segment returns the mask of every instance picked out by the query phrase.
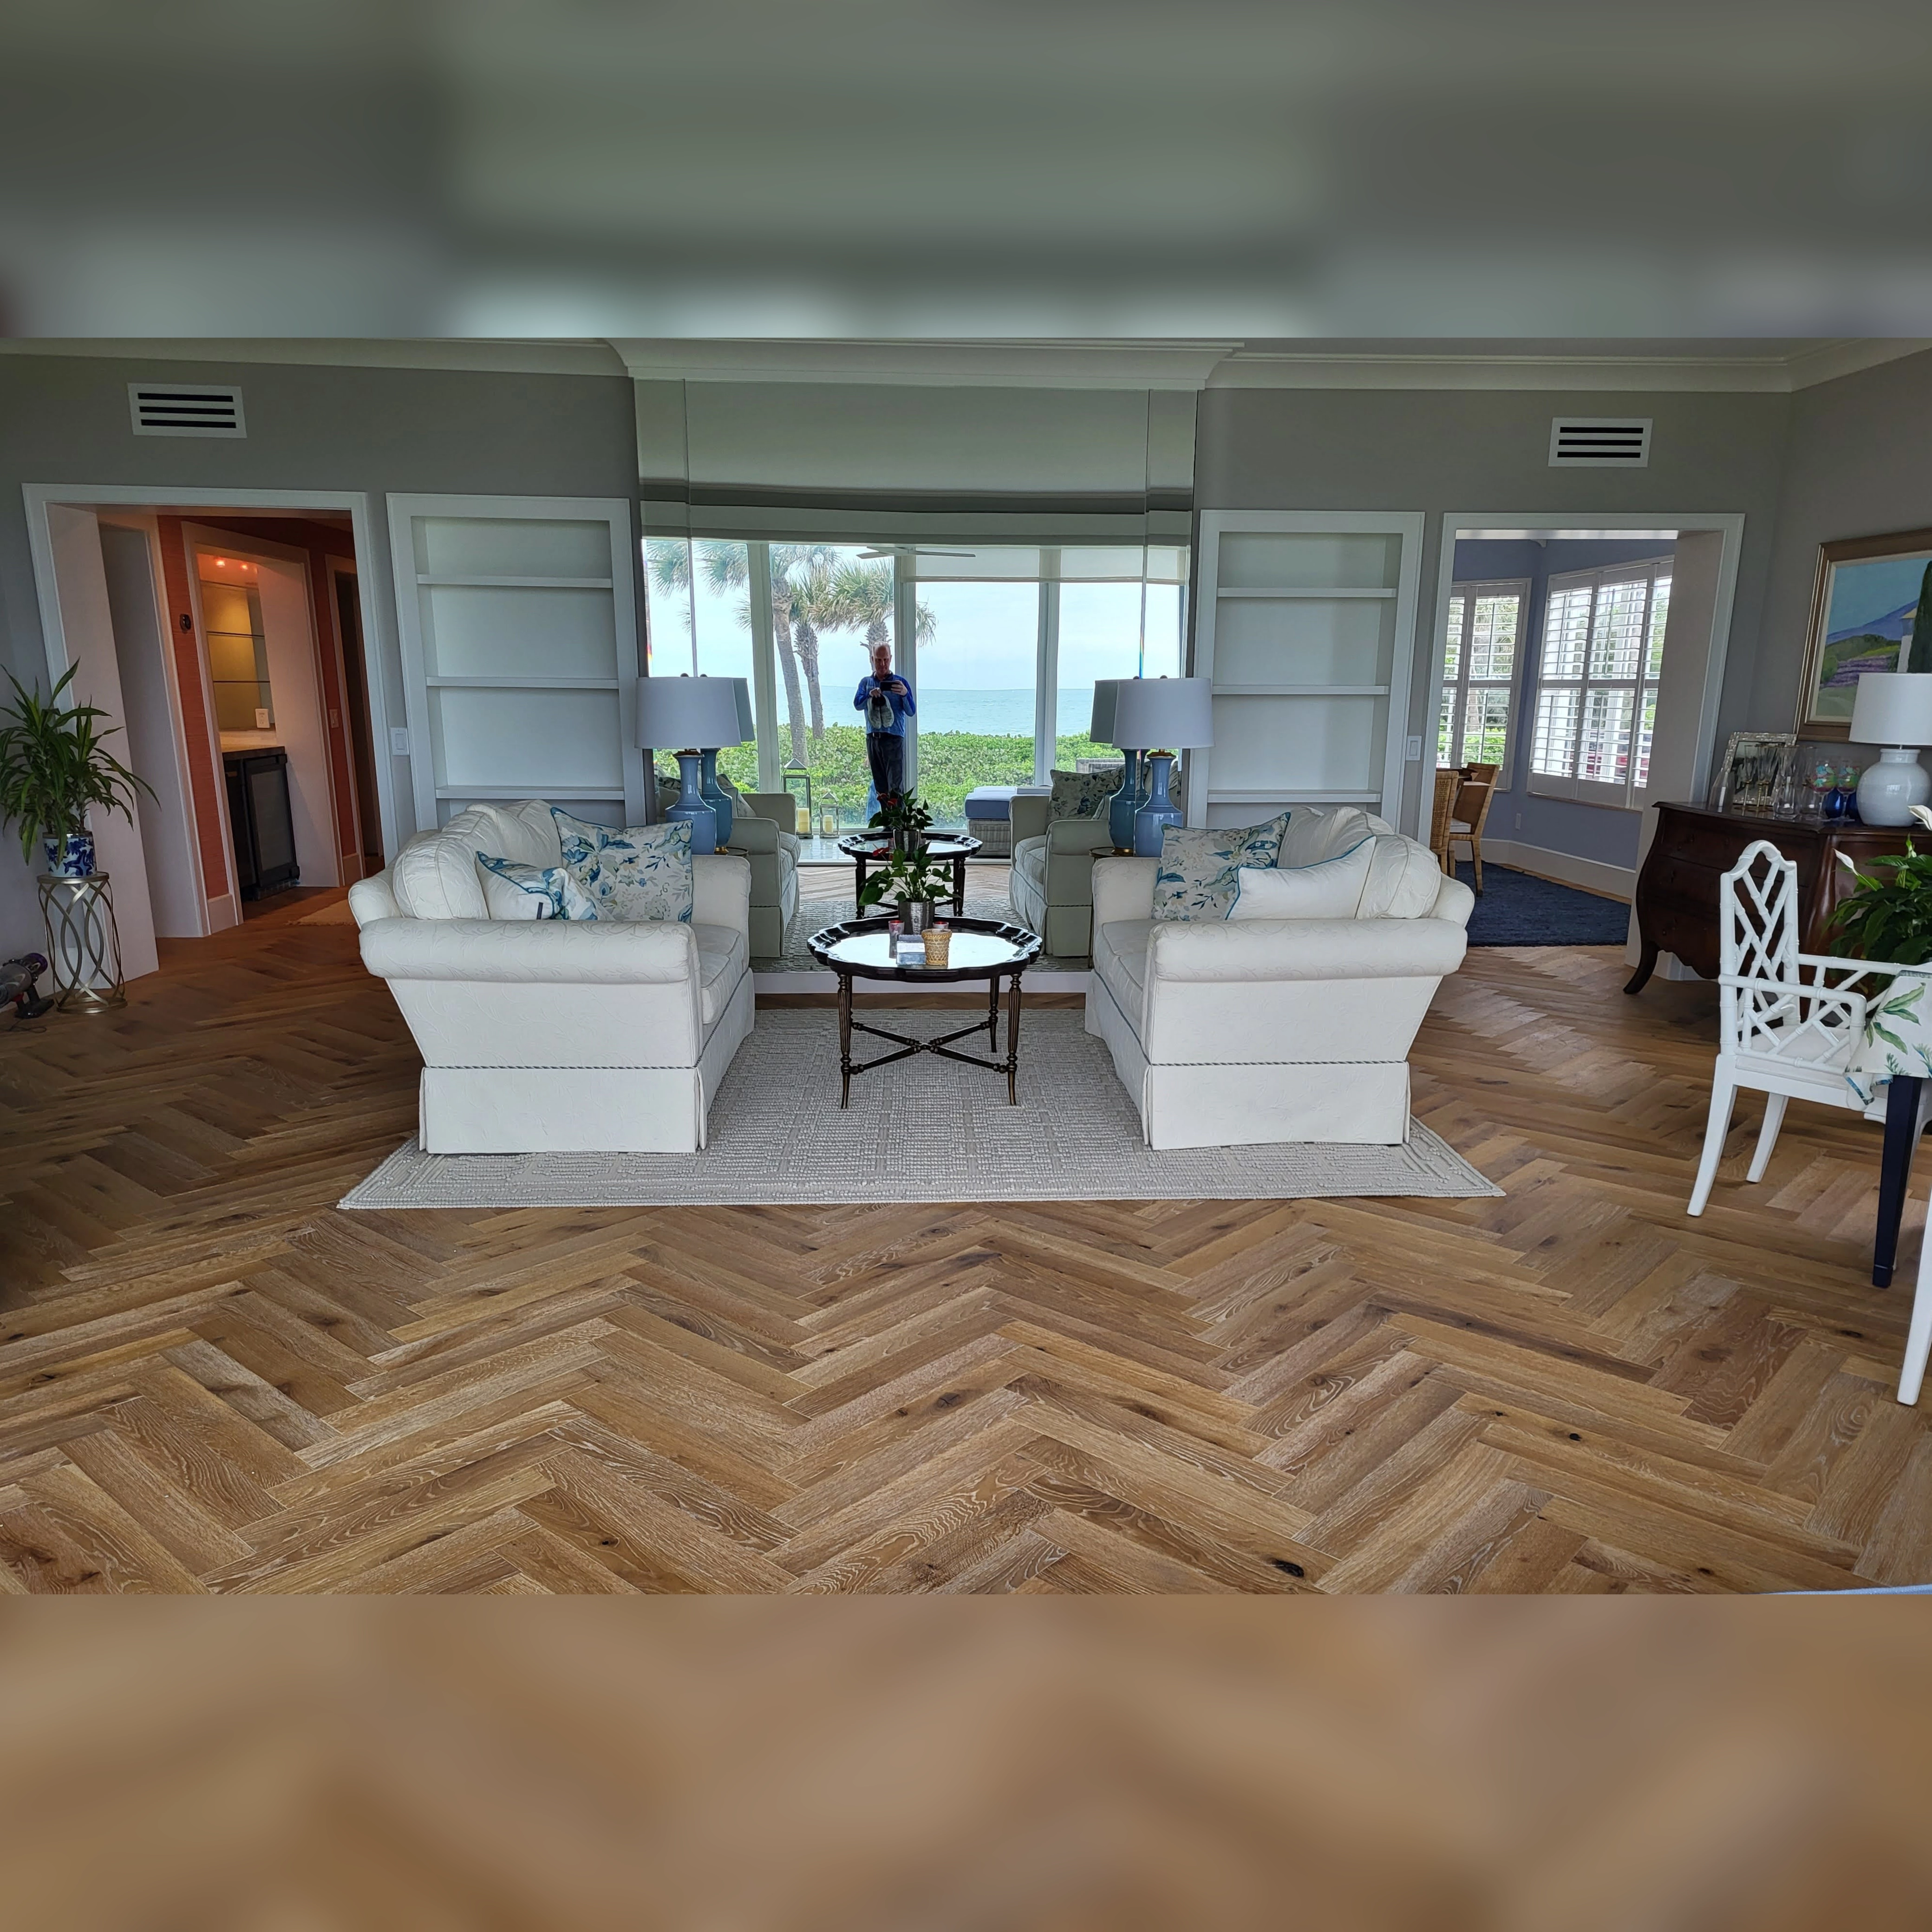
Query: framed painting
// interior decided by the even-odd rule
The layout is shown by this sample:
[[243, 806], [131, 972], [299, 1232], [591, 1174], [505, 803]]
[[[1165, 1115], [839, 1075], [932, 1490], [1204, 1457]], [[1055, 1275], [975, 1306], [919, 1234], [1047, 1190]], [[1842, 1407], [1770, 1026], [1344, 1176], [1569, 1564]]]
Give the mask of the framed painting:
[[1828, 542], [1820, 546], [1796, 726], [1807, 736], [1845, 738], [1848, 732], [1858, 676], [1868, 672], [1891, 672], [1905, 667], [1920, 608], [1928, 614], [1924, 668], [1932, 668], [1932, 530], [1919, 530], [1884, 536]]

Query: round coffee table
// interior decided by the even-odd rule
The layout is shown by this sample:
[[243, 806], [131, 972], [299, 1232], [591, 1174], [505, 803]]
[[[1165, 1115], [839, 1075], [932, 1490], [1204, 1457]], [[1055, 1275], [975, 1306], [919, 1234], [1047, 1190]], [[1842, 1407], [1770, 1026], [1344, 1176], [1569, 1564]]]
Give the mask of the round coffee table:
[[[1028, 928], [1003, 922], [956, 916], [946, 922], [952, 934], [949, 964], [944, 968], [902, 967], [891, 955], [889, 917], [859, 919], [830, 926], [811, 935], [806, 944], [814, 959], [838, 976], [842, 1108], [848, 1106], [852, 1076], [924, 1052], [1006, 1074], [1010, 1104], [1016, 1105], [1017, 1046], [1023, 972], [1040, 954], [1043, 940]], [[854, 981], [856, 977], [913, 983], [952, 982], [984, 979], [989, 984], [988, 1018], [932, 1040], [914, 1039], [856, 1021], [853, 1017]], [[958, 1052], [952, 1043], [986, 1030], [991, 1052], [998, 1054], [1000, 981], [1008, 979], [1008, 1042], [1004, 1060]], [[856, 1064], [852, 1058], [852, 1035], [858, 1031], [892, 1042], [899, 1050]]]
[[[954, 890], [950, 902], [956, 914], [964, 915], [966, 861], [982, 850], [982, 842], [963, 834], [939, 833], [928, 835], [923, 842], [927, 858], [936, 861], [952, 861]], [[868, 865], [876, 865], [891, 856], [891, 835], [883, 831], [867, 831], [847, 836], [838, 841], [838, 849], [854, 861], [856, 870], [855, 902], [862, 908], [862, 896]]]

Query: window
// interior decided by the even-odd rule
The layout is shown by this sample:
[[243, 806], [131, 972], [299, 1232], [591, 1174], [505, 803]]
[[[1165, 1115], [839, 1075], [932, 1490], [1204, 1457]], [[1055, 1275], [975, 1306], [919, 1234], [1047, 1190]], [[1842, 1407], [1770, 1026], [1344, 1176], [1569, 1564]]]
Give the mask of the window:
[[1671, 584], [1671, 560], [1666, 558], [1552, 577], [1545, 611], [1529, 788], [1536, 792], [1628, 808], [1635, 807], [1646, 788]]
[[1453, 586], [1444, 635], [1437, 754], [1438, 766], [1459, 767], [1474, 762], [1507, 765], [1515, 675], [1528, 605], [1529, 583], [1514, 580], [1459, 584]]

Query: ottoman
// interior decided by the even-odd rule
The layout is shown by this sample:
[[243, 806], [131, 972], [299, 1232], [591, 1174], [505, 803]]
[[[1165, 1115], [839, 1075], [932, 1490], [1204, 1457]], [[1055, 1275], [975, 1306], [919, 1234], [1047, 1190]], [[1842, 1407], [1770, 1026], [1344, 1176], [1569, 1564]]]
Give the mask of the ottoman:
[[1030, 786], [991, 786], [979, 788], [968, 794], [964, 802], [967, 832], [981, 842], [982, 856], [987, 857], [1011, 857], [1010, 800], [1016, 795], [1048, 796], [1051, 788]]

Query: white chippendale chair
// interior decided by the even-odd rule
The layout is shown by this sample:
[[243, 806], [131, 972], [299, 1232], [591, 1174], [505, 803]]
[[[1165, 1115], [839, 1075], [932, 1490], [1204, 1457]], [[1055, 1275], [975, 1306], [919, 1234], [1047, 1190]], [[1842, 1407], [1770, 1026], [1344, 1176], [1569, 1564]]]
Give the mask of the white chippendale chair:
[[[1846, 1069], [1864, 1032], [1869, 997], [1882, 990], [1898, 966], [1800, 952], [1796, 868], [1770, 842], [1760, 840], [1748, 847], [1720, 882], [1720, 1040], [1703, 1150], [1688, 1210], [1692, 1216], [1702, 1214], [1712, 1190], [1739, 1087], [1766, 1094], [1764, 1118], [1747, 1178], [1756, 1184], [1767, 1169], [1790, 1097], [1857, 1111], [1874, 1120], [1886, 1118], [1882, 1097], [1866, 1106], [1847, 1082]], [[1918, 1133], [1932, 1112], [1932, 1081], [1922, 1088]]]
[[[1748, 846], [1720, 882], [1720, 1034], [1702, 1154], [1688, 1211], [1700, 1216], [1708, 1202], [1740, 1086], [1766, 1094], [1765, 1115], [1747, 1179], [1760, 1180], [1774, 1148], [1789, 1098], [1796, 1097], [1884, 1119], [1887, 1102], [1882, 1095], [1865, 1106], [1846, 1078], [1852, 1054], [1863, 1037], [1870, 1000], [1881, 995], [1899, 966], [1803, 953], [1798, 950], [1796, 866], [1766, 840]], [[1898, 1400], [1916, 1404], [1932, 1346], [1932, 1228], [1922, 1244]], [[1902, 1203], [1912, 1154], [1932, 1112], [1932, 1079], [1921, 1084], [1917, 1114], [1892, 1198]]]

